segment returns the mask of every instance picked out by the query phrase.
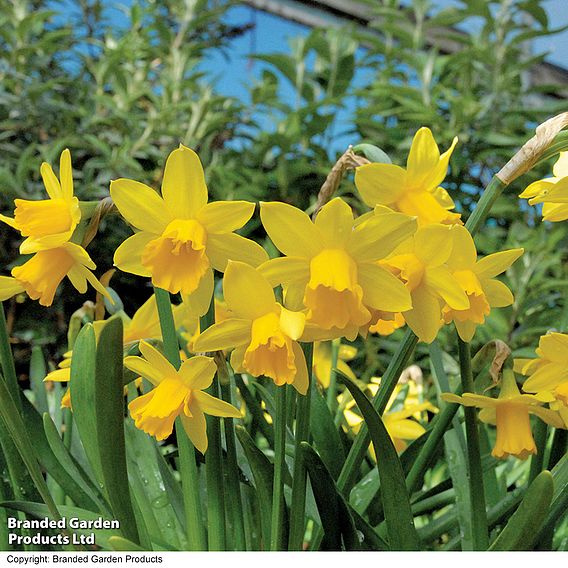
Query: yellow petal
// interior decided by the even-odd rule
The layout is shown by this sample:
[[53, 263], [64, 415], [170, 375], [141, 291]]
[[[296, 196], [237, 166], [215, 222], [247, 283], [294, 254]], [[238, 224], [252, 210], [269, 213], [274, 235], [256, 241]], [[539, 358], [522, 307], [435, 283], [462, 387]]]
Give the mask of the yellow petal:
[[87, 290], [87, 280], [85, 274], [80, 270], [78, 266], [74, 266], [67, 272], [67, 276], [74, 287], [80, 294], [84, 294]]
[[146, 267], [142, 265], [141, 258], [144, 249], [149, 242], [155, 238], [154, 234], [147, 232], [139, 232], [126, 239], [115, 251], [113, 262], [122, 271], [141, 276], [147, 277], [151, 276], [151, 272]]
[[452, 309], [459, 310], [465, 310], [470, 307], [470, 303], [466, 294], [447, 268], [440, 266], [434, 268], [427, 268], [425, 272], [425, 276], [424, 280], [426, 285], [441, 296]]
[[197, 219], [206, 229], [208, 233], [228, 233], [241, 228], [250, 219], [254, 212], [255, 204], [245, 201], [218, 201], [206, 204], [197, 214]]
[[206, 421], [205, 416], [197, 404], [194, 403], [190, 405], [191, 418], [184, 414], [180, 414], [181, 423], [187, 435], [196, 449], [203, 454], [207, 451], [208, 443], [206, 428]]
[[417, 231], [414, 238], [415, 243], [415, 253], [421, 260], [426, 265], [433, 267], [442, 265], [448, 260], [452, 251], [453, 243], [451, 232], [453, 226], [443, 225], [430, 225], [421, 228]]
[[129, 179], [121, 178], [110, 182], [110, 193], [113, 201], [123, 218], [137, 229], [160, 235], [173, 218], [167, 211], [163, 200], [153, 189], [142, 183]]
[[391, 212], [375, 215], [367, 221], [358, 225], [353, 232], [347, 246], [348, 252], [358, 261], [376, 260], [383, 259], [395, 249], [399, 244], [413, 235], [417, 227], [416, 219], [400, 213]]
[[165, 358], [165, 356], [154, 347], [145, 341], [141, 341], [139, 344], [139, 348], [142, 355], [154, 368], [158, 370], [159, 374], [164, 377], [172, 376], [176, 376], [176, 370], [172, 364]]
[[276, 309], [275, 299], [272, 287], [264, 277], [256, 270], [250, 266], [241, 262], [230, 262], [227, 268], [223, 283], [224, 297], [229, 309], [239, 318], [253, 320]]
[[269, 259], [265, 250], [258, 243], [234, 233], [227, 234], [212, 234], [208, 236], [206, 251], [212, 266], [217, 270], [224, 272], [229, 260], [238, 261], [248, 264], [254, 267], [258, 266]]
[[315, 224], [321, 231], [325, 238], [326, 245], [330, 247], [339, 247], [348, 241], [352, 233], [354, 220], [352, 211], [348, 204], [340, 198], [334, 198], [322, 207], [318, 213], [315, 220]]
[[51, 166], [47, 163], [43, 162], [40, 167], [40, 171], [46, 190], [50, 198], [53, 199], [63, 198], [63, 194], [60, 183], [55, 175]]
[[463, 226], [456, 225], [452, 228], [451, 235], [453, 239], [453, 247], [450, 258], [448, 260], [448, 265], [453, 271], [472, 269], [475, 265], [477, 258], [477, 251], [472, 237], [468, 230]]
[[477, 326], [475, 322], [468, 320], [462, 321], [455, 319], [454, 322], [457, 330], [460, 337], [463, 341], [468, 343], [472, 340], [476, 330]]
[[524, 250], [523, 248], [518, 248], [499, 252], [487, 256], [478, 261], [475, 270], [476, 273], [480, 279], [492, 278], [504, 272], [523, 254]]
[[124, 360], [124, 366], [135, 373], [149, 380], [154, 386], [158, 386], [163, 381], [165, 377], [160, 371], [160, 370], [152, 366], [149, 362], [142, 358], [137, 356], [127, 356]]
[[296, 374], [292, 384], [299, 394], [306, 395], [309, 385], [309, 380], [308, 371], [304, 354], [301, 347], [297, 342], [293, 342], [292, 345], [296, 370]]
[[4, 301], [24, 291], [25, 288], [22, 285], [18, 280], [12, 277], [0, 276], [0, 301]]
[[426, 431], [424, 427], [415, 421], [407, 419], [397, 420], [390, 420], [388, 413], [385, 417], [385, 425], [391, 437], [407, 440], [413, 440], [419, 438]]
[[320, 229], [314, 225], [306, 213], [290, 205], [279, 202], [263, 202], [261, 206], [261, 220], [268, 235], [276, 247], [285, 255], [306, 258], [310, 258], [318, 254], [323, 248], [323, 236]]
[[257, 268], [258, 272], [264, 276], [273, 287], [283, 284], [305, 281], [309, 278], [309, 269], [310, 265], [308, 259], [296, 257], [278, 257], [267, 261], [263, 263]]
[[564, 422], [560, 415], [557, 412], [537, 406], [531, 406], [529, 409], [529, 413], [537, 416], [547, 424], [552, 426], [556, 428], [565, 428]]
[[166, 163], [162, 185], [162, 195], [172, 218], [185, 219], [191, 219], [195, 218], [199, 210], [206, 205], [208, 197], [203, 168], [199, 158], [194, 151], [180, 144], [179, 148], [170, 153]]
[[506, 307], [513, 304], [514, 300], [513, 294], [505, 284], [497, 280], [492, 279], [484, 281], [483, 286], [483, 290], [491, 307]]
[[530, 184], [518, 197], [528, 199], [535, 197], [540, 194], [544, 191], [547, 191], [554, 187], [554, 183], [550, 178], [548, 179], [539, 180]]
[[213, 416], [223, 417], [240, 418], [241, 414], [239, 410], [232, 405], [226, 402], [212, 396], [204, 392], [201, 391], [192, 393], [196, 402], [204, 413]]
[[555, 332], [551, 332], [541, 337], [539, 343], [539, 348], [542, 352], [545, 358], [555, 362], [567, 364], [568, 360], [568, 334], [564, 334]]
[[214, 288], [214, 278], [213, 271], [209, 268], [200, 281], [198, 287], [193, 293], [184, 297], [184, 303], [187, 304], [187, 310], [196, 317], [200, 317], [208, 311], [213, 296]]
[[246, 343], [250, 340], [251, 334], [251, 320], [247, 319], [241, 319], [231, 318], [215, 324], [204, 331], [194, 340], [194, 350], [198, 352], [210, 352], [222, 350], [227, 350]]
[[356, 168], [355, 175], [355, 184], [363, 200], [368, 206], [373, 207], [378, 204], [387, 205], [395, 203], [404, 191], [406, 182], [406, 173], [404, 169], [398, 166], [391, 164], [370, 163]]
[[179, 374], [183, 381], [185, 386], [193, 390], [197, 391], [205, 389], [210, 386], [217, 371], [217, 367], [213, 358], [211, 357], [196, 355], [184, 361], [180, 367]]
[[393, 312], [406, 311], [412, 308], [412, 304], [410, 294], [408, 290], [401, 281], [388, 271], [381, 267], [375, 264], [365, 263], [358, 266], [358, 275], [359, 283], [363, 289], [363, 303], [374, 309]]
[[74, 193], [73, 185], [72, 168], [70, 151], [68, 149], [64, 149], [60, 157], [60, 185], [62, 192], [62, 197], [67, 200], [71, 200]]
[[430, 344], [435, 338], [442, 324], [440, 300], [431, 294], [423, 287], [419, 287], [412, 292], [412, 309], [403, 313], [404, 317], [407, 323], [414, 333], [418, 336], [419, 340]]
[[302, 335], [304, 330], [306, 317], [304, 313], [300, 312], [291, 311], [283, 307], [282, 306], [280, 314], [280, 328], [287, 336], [294, 340], [298, 340]]

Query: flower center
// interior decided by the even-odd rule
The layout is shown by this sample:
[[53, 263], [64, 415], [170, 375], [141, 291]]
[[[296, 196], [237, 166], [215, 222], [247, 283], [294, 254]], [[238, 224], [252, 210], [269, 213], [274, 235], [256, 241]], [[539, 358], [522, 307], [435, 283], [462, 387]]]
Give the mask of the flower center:
[[30, 236], [38, 238], [61, 233], [65, 233], [73, 228], [73, 218], [70, 205], [65, 199], [55, 199], [32, 201], [17, 199], [15, 201], [16, 208], [14, 214], [16, 223], [22, 235], [26, 237]]
[[39, 300], [40, 304], [46, 306], [51, 305], [57, 288], [62, 280], [73, 266], [74, 262], [73, 257], [61, 248], [56, 248], [38, 252], [29, 260], [21, 266], [12, 269], [12, 276], [18, 280], [24, 287], [27, 294], [34, 300]]
[[308, 321], [324, 329], [328, 330], [333, 328], [344, 329], [348, 326], [360, 327], [368, 322], [370, 318], [370, 313], [362, 303], [363, 291], [358, 282], [357, 266], [353, 259], [342, 249], [325, 249], [311, 260], [310, 267], [310, 279], [305, 291], [304, 302], [308, 310]]
[[251, 331], [251, 341], [245, 352], [243, 360], [243, 368], [256, 377], [262, 375], [272, 378], [278, 386], [287, 383], [292, 383], [296, 375], [295, 357], [293, 352], [291, 339], [281, 331], [279, 319], [277, 313], [272, 312], [253, 320]]
[[490, 307], [479, 280], [474, 272], [470, 270], [454, 271], [453, 275], [469, 298], [470, 307], [465, 310], [454, 310], [446, 306], [443, 309], [444, 322], [448, 323], [454, 320], [462, 322], [469, 321], [479, 324], [483, 324], [486, 316], [490, 314]]
[[422, 281], [424, 275], [425, 267], [424, 263], [420, 260], [418, 256], [412, 253], [405, 253], [389, 258], [385, 263], [387, 267], [391, 266], [399, 270], [399, 276], [406, 284], [409, 291], [412, 291], [418, 287]]
[[501, 403], [496, 406], [496, 417], [497, 437], [492, 453], [493, 457], [502, 458], [512, 455], [524, 460], [531, 454], [535, 454], [537, 450], [531, 431], [529, 414], [527, 405], [516, 403]]
[[209, 259], [206, 254], [206, 248], [207, 234], [202, 225], [194, 220], [186, 220], [178, 219], [171, 222], [166, 228], [161, 236], [149, 242], [144, 249], [142, 256], [142, 264], [151, 271], [153, 284], [172, 293], [190, 294], [196, 290], [202, 278], [210, 267]]

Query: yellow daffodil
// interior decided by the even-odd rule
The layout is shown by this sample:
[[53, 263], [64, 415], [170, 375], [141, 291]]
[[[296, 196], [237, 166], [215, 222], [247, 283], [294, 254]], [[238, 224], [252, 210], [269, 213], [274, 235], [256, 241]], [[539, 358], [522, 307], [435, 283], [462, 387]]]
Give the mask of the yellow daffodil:
[[469, 342], [473, 338], [477, 325], [484, 323], [485, 317], [489, 315], [491, 308], [504, 307], [511, 305], [515, 299], [506, 285], [494, 278], [508, 269], [525, 251], [521, 248], [508, 250], [492, 254], [478, 260], [476, 248], [472, 236], [464, 226], [457, 226], [452, 230], [453, 238], [453, 250], [447, 264], [453, 275], [467, 295], [470, 305], [468, 309], [462, 310], [456, 309], [446, 305], [443, 310], [444, 322], [449, 323], [453, 321], [462, 340]]
[[386, 257], [398, 244], [412, 235], [416, 227], [416, 220], [405, 215], [382, 210], [371, 216], [366, 221], [356, 224], [350, 207], [341, 198], [335, 198], [321, 208], [314, 222], [302, 211], [284, 203], [275, 202], [261, 203], [261, 218], [266, 231], [277, 248], [286, 256], [270, 260], [258, 268], [273, 285], [284, 284], [286, 305], [293, 309], [307, 309], [307, 325], [305, 339], [331, 339], [344, 336], [353, 341], [361, 328], [371, 321], [371, 309], [393, 312], [408, 310], [411, 306], [409, 293], [398, 279], [386, 269], [378, 265], [378, 261]]
[[176, 370], [162, 354], [146, 342], [140, 342], [140, 349], [143, 357], [131, 356], [125, 358], [124, 363], [127, 368], [145, 378], [154, 385], [154, 389], [130, 402], [128, 407], [136, 427], [159, 440], [167, 438], [172, 432], [175, 419], [179, 416], [186, 432], [193, 444], [201, 453], [205, 453], [208, 445], [205, 414], [216, 416], [240, 418], [240, 413], [235, 407], [204, 392], [212, 383], [217, 368], [212, 357], [195, 356], [183, 362], [179, 370]]
[[[382, 417], [383, 421], [396, 449], [399, 453], [405, 450], [408, 442], [418, 438], [427, 431], [419, 421], [426, 410], [437, 414], [438, 409], [429, 402], [419, 402], [412, 394], [416, 386], [413, 381], [409, 381], [405, 399], [400, 401], [402, 390], [408, 385], [398, 384], [390, 398], [385, 412]], [[347, 424], [354, 433], [358, 432], [363, 421], [363, 417], [353, 410], [355, 403], [352, 399], [345, 406], [344, 416]], [[367, 386], [370, 395], [375, 396], [380, 384], [380, 379], [374, 377]], [[371, 456], [376, 460], [373, 446], [369, 445]]]
[[408, 157], [406, 169], [392, 164], [372, 163], [357, 167], [355, 175], [355, 184], [364, 202], [372, 208], [378, 204], [387, 206], [397, 211], [417, 217], [419, 226], [436, 223], [447, 224], [461, 223], [459, 214], [450, 212], [454, 207], [454, 203], [446, 191], [440, 186], [446, 175], [450, 157], [457, 142], [457, 137], [453, 141], [451, 147], [441, 155], [431, 132], [428, 128], [423, 127], [415, 134]]
[[12, 277], [0, 276], [0, 301], [3, 301], [17, 294], [25, 291], [31, 299], [38, 300], [41, 305], [48, 306], [52, 304], [56, 290], [63, 278], [67, 276], [74, 287], [82, 294], [87, 291], [87, 281], [99, 292], [110, 298], [107, 291], [91, 272], [96, 266], [87, 253], [81, 246], [70, 242], [66, 242], [57, 247], [39, 250], [25, 264], [13, 268], [11, 272]]
[[[332, 346], [331, 342], [315, 342], [313, 352], [313, 371], [316, 378], [322, 387], [327, 388], [329, 387], [332, 364]], [[355, 357], [357, 353], [357, 349], [353, 346], [340, 344], [338, 350], [337, 365], [337, 369], [350, 378], [355, 381], [357, 380], [353, 372], [347, 363]]]
[[529, 204], [533, 205], [541, 203], [544, 204], [542, 212], [543, 220], [547, 221], [556, 222], [568, 220], [568, 152], [561, 152], [559, 158], [553, 168], [553, 177], [540, 180], [532, 183], [520, 194], [520, 198], [525, 198], [529, 200]]
[[259, 272], [249, 265], [239, 262], [229, 261], [223, 281], [224, 298], [232, 317], [214, 325], [206, 330], [195, 339], [194, 347], [197, 352], [207, 352], [235, 348], [231, 356], [231, 365], [236, 372], [244, 372], [254, 376], [268, 376], [278, 385], [292, 384], [300, 394], [306, 394], [309, 382], [305, 358], [302, 349], [297, 341], [304, 331], [305, 317], [303, 313], [290, 311], [277, 303], [271, 285]]
[[409, 291], [412, 299], [412, 309], [406, 311], [402, 310], [405, 321], [420, 340], [428, 343], [432, 342], [443, 324], [442, 307], [446, 304], [453, 309], [466, 310], [470, 307], [469, 299], [456, 278], [452, 275], [447, 263], [453, 248], [453, 228], [445, 225], [430, 225], [419, 229], [414, 236], [403, 243], [383, 263], [396, 270]]
[[535, 353], [539, 356], [535, 359], [519, 360], [515, 361], [516, 367], [521, 374], [530, 376], [523, 385], [523, 390], [530, 393], [551, 392], [555, 398], [568, 408], [568, 334], [552, 332], [541, 337]]
[[254, 204], [244, 201], [218, 202], [208, 203], [208, 194], [202, 166], [197, 154], [181, 144], [167, 159], [163, 179], [161, 196], [144, 184], [128, 179], [119, 179], [111, 182], [110, 192], [115, 205], [126, 220], [139, 231], [122, 243], [115, 252], [114, 261], [116, 266], [126, 272], [151, 278], [154, 285], [174, 293], [181, 292], [185, 295], [198, 295], [200, 306], [208, 306], [213, 290], [213, 269], [224, 272], [228, 259], [240, 260], [256, 266], [267, 259], [266, 252], [256, 243], [232, 232], [243, 226], [254, 213]]
[[33, 201], [20, 199], [15, 199], [14, 219], [0, 215], [0, 220], [6, 223], [20, 232], [22, 236], [27, 237], [21, 245], [20, 250], [22, 254], [29, 254], [44, 249], [57, 247], [68, 241], [80, 220], [81, 216], [78, 199], [74, 195], [70, 150], [65, 149], [62, 153], [60, 159], [60, 180], [58, 180], [50, 165], [44, 162], [41, 166], [40, 170], [49, 199]]
[[486, 423], [497, 425], [497, 436], [492, 455], [497, 458], [504, 459], [511, 455], [523, 460], [532, 454], [537, 454], [537, 449], [532, 434], [529, 415], [534, 414], [547, 423], [558, 428], [563, 427], [563, 422], [558, 413], [546, 408], [542, 408], [542, 404], [551, 400], [548, 396], [521, 394], [518, 388], [513, 371], [504, 370], [499, 397], [495, 398], [471, 393], [464, 393], [462, 397], [449, 393], [445, 393], [441, 396], [445, 401], [483, 409], [479, 414], [480, 420]]

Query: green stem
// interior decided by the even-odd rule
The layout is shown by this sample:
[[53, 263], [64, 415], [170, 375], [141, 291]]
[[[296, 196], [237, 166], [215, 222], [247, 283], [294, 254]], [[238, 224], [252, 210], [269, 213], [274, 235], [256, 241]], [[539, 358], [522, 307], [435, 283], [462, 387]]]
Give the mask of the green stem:
[[[187, 535], [189, 547], [192, 551], [206, 550], [206, 541], [201, 508], [201, 502], [199, 490], [199, 478], [195, 456], [195, 450], [189, 440], [181, 423], [177, 420], [175, 424], [179, 455], [179, 463], [187, 528]], [[154, 291], [166, 357], [177, 370], [181, 364], [178, 341], [169, 294], [166, 290], [154, 287]]]
[[284, 548], [283, 535], [284, 537], [284, 511], [285, 503], [283, 490], [284, 486], [285, 452], [286, 430], [287, 423], [286, 416], [286, 406], [287, 384], [276, 388], [276, 394], [275, 399], [276, 408], [274, 424], [275, 432], [273, 493], [270, 546], [271, 551], [282, 551]]
[[[378, 413], [382, 415], [402, 372], [406, 366], [411, 355], [418, 341], [417, 337], [409, 328], [404, 338], [390, 362], [381, 380], [381, 385], [373, 401], [373, 405]], [[367, 427], [363, 425], [356, 437], [339, 476], [337, 483], [339, 489], [345, 496], [351, 489], [355, 481], [358, 469], [362, 462], [369, 446], [370, 439]]]
[[300, 443], [309, 441], [310, 408], [312, 375], [313, 351], [313, 343], [302, 344], [310, 380], [306, 395], [298, 395], [298, 400], [296, 418], [294, 461], [290, 517], [290, 528], [288, 550], [303, 550], [305, 530], [305, 515], [307, 472], [304, 460], [304, 453], [301, 449]]
[[500, 196], [506, 187], [506, 185], [496, 176], [493, 177], [478, 201], [475, 208], [469, 217], [465, 225], [469, 232], [473, 235], [479, 230], [486, 219], [494, 203]]
[[[233, 419], [227, 417], [224, 421], [224, 426], [225, 440], [227, 452], [227, 483], [229, 490], [229, 499], [230, 507], [229, 512], [231, 516], [234, 533], [234, 540], [235, 550], [244, 551], [247, 549], [246, 542], [246, 535], [244, 521], [244, 515], [237, 457], [235, 431]], [[231, 383], [221, 383], [221, 392], [223, 400], [233, 405], [232, 387]]]
[[5, 383], [20, 413], [22, 412], [20, 393], [14, 361], [10, 344], [9, 337], [3, 304], [0, 301], [0, 362]]
[[535, 444], [537, 448], [537, 453], [531, 457], [529, 476], [529, 485], [538, 475], [544, 468], [544, 463], [548, 429], [547, 424], [541, 420], [538, 420], [535, 427], [534, 434]]
[[[223, 459], [221, 440], [221, 419], [215, 416], [207, 415], [208, 449], [206, 454], [205, 463], [207, 498], [208, 542], [209, 550], [222, 551], [226, 549], [225, 506], [224, 500], [225, 488], [224, 484]], [[214, 324], [215, 318], [215, 312], [214, 297], [212, 297], [207, 313], [200, 319], [200, 331], [202, 332]], [[212, 383], [207, 392], [216, 398], [220, 396], [218, 373]]]
[[327, 392], [327, 403], [332, 415], [335, 415], [337, 407], [337, 375], [336, 371], [338, 360], [338, 356], [341, 343], [341, 339], [336, 339], [331, 342], [331, 365], [329, 381], [329, 386]]
[[[464, 407], [469, 473], [469, 488], [472, 518], [472, 537], [474, 550], [485, 550], [489, 547], [488, 526], [487, 519], [480, 446], [476, 409], [471, 407]], [[463, 392], [474, 393], [474, 387], [471, 363], [471, 356], [470, 345], [458, 338], [458, 346], [460, 366], [460, 370]]]

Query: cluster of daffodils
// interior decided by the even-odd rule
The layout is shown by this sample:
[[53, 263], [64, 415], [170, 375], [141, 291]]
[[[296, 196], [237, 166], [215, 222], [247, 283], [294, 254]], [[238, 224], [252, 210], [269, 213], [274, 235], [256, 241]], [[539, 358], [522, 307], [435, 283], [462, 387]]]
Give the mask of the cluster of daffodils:
[[82, 236], [78, 229], [82, 215], [80, 202], [74, 195], [71, 158], [69, 150], [64, 150], [60, 159], [60, 179], [56, 177], [50, 165], [44, 162], [41, 166], [41, 174], [49, 199], [34, 201], [15, 199], [14, 218], [0, 215], [0, 220], [19, 232], [24, 239], [20, 246], [20, 252], [24, 255], [32, 255], [23, 265], [12, 268], [11, 276], [0, 276], [0, 302], [23, 292], [44, 306], [51, 306], [57, 287], [66, 276], [80, 293], [86, 293], [88, 281], [98, 292], [108, 296], [108, 293], [91, 271], [97, 267], [80, 243]]
[[[114, 252], [114, 265], [121, 270], [151, 280], [152, 285], [182, 298], [174, 313], [177, 329], [187, 342], [181, 368], [176, 370], [150, 342], [158, 343], [161, 335], [155, 300], [151, 297], [132, 318], [120, 313], [125, 323], [125, 366], [137, 376], [146, 379], [154, 388], [131, 401], [128, 407], [137, 427], [160, 440], [170, 436], [177, 416], [197, 449], [204, 452], [207, 446], [204, 414], [239, 417], [238, 409], [202, 391], [210, 386], [216, 368], [213, 358], [201, 354], [216, 351], [230, 352], [230, 362], [235, 372], [272, 379], [277, 386], [291, 384], [301, 396], [308, 392], [310, 374], [301, 342], [315, 342], [314, 373], [326, 386], [332, 366], [320, 352], [328, 348], [330, 340], [351, 340], [372, 333], [387, 335], [407, 324], [422, 342], [433, 342], [443, 325], [454, 322], [461, 339], [468, 343], [493, 309], [508, 306], [514, 301], [511, 291], [498, 278], [524, 253], [522, 249], [507, 250], [479, 258], [473, 239], [462, 223], [446, 190], [441, 187], [456, 140], [442, 155], [429, 129], [421, 128], [414, 137], [405, 169], [392, 164], [373, 163], [356, 168], [355, 185], [371, 211], [357, 218], [347, 202], [338, 197], [323, 205], [313, 220], [303, 211], [282, 202], [260, 203], [260, 217], [264, 230], [281, 255], [271, 259], [259, 244], [237, 233], [254, 215], [255, 204], [244, 201], [209, 202], [203, 167], [196, 153], [181, 144], [166, 160], [160, 193], [143, 183], [122, 178], [110, 182], [111, 201], [134, 232]], [[21, 254], [34, 254], [24, 265], [12, 269], [12, 277], [0, 276], [0, 296], [2, 300], [23, 292], [49, 306], [64, 275], [83, 294], [89, 281], [101, 294], [109, 294], [91, 272], [95, 266], [81, 245], [81, 203], [74, 197], [70, 156], [66, 149], [61, 156], [60, 181], [46, 163], [40, 169], [50, 200], [35, 201], [16, 200], [15, 218], [0, 218], [27, 238], [21, 245]], [[414, 417], [431, 408], [418, 403], [393, 412], [393, 438], [406, 440], [424, 431]], [[210, 328], [199, 330], [199, 318], [206, 313], [214, 296], [215, 272], [224, 273], [222, 315]], [[49, 380], [70, 380], [71, 351]], [[539, 407], [541, 395], [518, 395], [532, 398], [531, 413], [549, 414]], [[338, 368], [349, 374], [347, 348], [339, 353]], [[499, 411], [482, 413], [482, 419], [501, 421]], [[503, 397], [515, 397], [510, 381], [502, 388]], [[477, 403], [466, 394], [459, 401], [465, 404]], [[132, 347], [137, 345], [141, 356], [132, 355]], [[105, 325], [96, 321], [95, 332]]]

